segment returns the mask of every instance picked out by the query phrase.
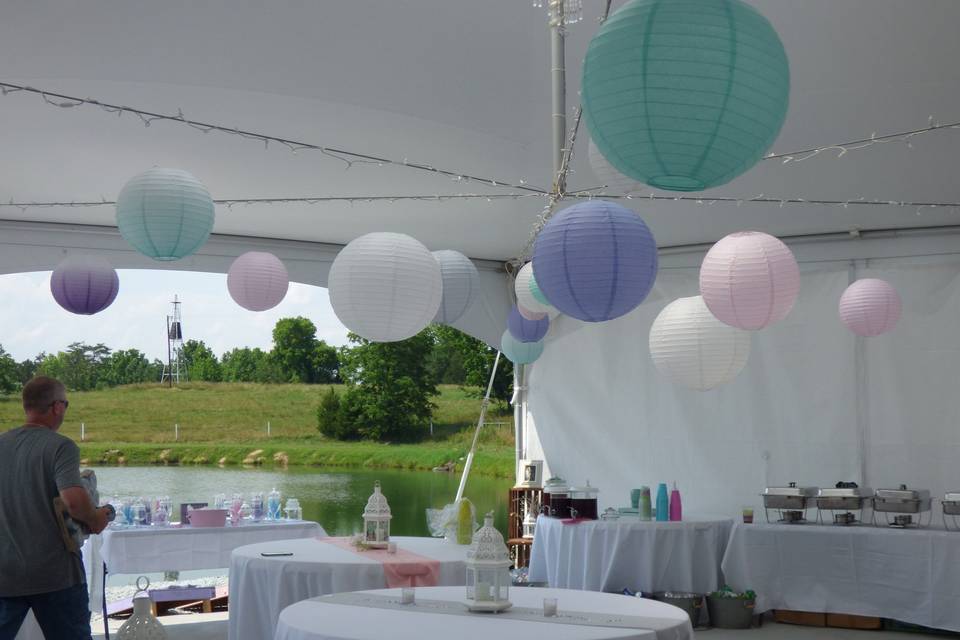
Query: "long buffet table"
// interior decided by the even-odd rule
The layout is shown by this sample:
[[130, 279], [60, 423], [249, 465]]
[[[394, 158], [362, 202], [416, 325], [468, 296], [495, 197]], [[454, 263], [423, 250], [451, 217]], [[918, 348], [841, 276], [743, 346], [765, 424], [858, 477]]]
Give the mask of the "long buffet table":
[[737, 590], [752, 589], [757, 593], [757, 613], [773, 609], [849, 614], [889, 618], [934, 628], [960, 632], [960, 533], [938, 529], [899, 529], [865, 526], [843, 527], [807, 525], [737, 524], [732, 531], [721, 567], [728, 583]]

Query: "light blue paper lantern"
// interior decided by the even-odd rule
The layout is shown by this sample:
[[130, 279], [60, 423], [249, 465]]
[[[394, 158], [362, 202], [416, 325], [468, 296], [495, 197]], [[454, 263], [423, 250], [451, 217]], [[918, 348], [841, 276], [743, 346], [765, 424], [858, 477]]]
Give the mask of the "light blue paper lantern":
[[550, 303], [546, 296], [543, 293], [536, 281], [535, 275], [532, 274], [530, 278], [529, 285], [530, 291], [532, 295], [536, 300], [542, 304], [546, 305], [550, 305]]
[[631, 0], [605, 22], [591, 41], [583, 64], [582, 89], [583, 115], [592, 139], [606, 160], [622, 174], [656, 188], [673, 191], [699, 191], [727, 183], [755, 165], [774, 142], [785, 119], [789, 102], [790, 71], [787, 57], [777, 33], [763, 15], [741, 0]]
[[537, 360], [542, 354], [544, 347], [543, 341], [533, 342], [520, 342], [514, 339], [508, 330], [505, 330], [501, 338], [501, 352], [512, 362], [516, 365], [526, 364], [530, 364]]
[[534, 242], [532, 267], [539, 287], [553, 306], [565, 314], [587, 322], [600, 322], [610, 320], [628, 313], [643, 301], [651, 290], [657, 274], [658, 262], [656, 242], [648, 227], [636, 213], [615, 203], [601, 200], [593, 200], [576, 204], [561, 211], [548, 221]]
[[186, 171], [164, 168], [153, 168], [130, 179], [124, 186], [117, 199], [116, 210], [117, 225], [123, 238], [137, 251], [158, 261], [173, 261], [192, 254], [206, 242], [213, 227], [215, 216], [215, 208], [211, 196], [203, 184]]

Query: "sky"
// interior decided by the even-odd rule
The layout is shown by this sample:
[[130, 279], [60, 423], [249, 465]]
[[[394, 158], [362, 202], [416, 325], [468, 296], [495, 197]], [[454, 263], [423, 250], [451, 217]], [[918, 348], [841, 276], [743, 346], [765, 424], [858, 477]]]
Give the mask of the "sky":
[[292, 282], [284, 300], [275, 308], [260, 313], [248, 311], [238, 306], [228, 294], [225, 274], [138, 270], [118, 270], [120, 281], [119, 293], [113, 304], [105, 310], [92, 316], [75, 315], [61, 308], [52, 297], [49, 286], [50, 272], [40, 272], [0, 275], [0, 298], [6, 302], [0, 308], [0, 345], [18, 361], [32, 358], [40, 352], [58, 352], [74, 341], [92, 344], [103, 343], [114, 350], [136, 348], [152, 359], [166, 360], [165, 324], [175, 294], [182, 302], [181, 309], [184, 340], [202, 340], [220, 357], [224, 352], [237, 347], [259, 347], [268, 351], [272, 346], [272, 329], [277, 320], [284, 317], [305, 316], [317, 326], [317, 337], [334, 346], [347, 344], [347, 330], [333, 313], [326, 289]]

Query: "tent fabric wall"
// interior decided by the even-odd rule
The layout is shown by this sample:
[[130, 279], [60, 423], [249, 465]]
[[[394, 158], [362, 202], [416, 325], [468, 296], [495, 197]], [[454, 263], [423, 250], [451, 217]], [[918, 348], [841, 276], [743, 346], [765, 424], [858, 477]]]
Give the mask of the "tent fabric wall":
[[[795, 481], [802, 485], [823, 486], [850, 480], [876, 488], [905, 484], [938, 492], [960, 488], [960, 429], [960, 395], [953, 390], [960, 373], [959, 339], [954, 328], [960, 315], [960, 254], [935, 257], [801, 262], [802, 288], [796, 306], [786, 320], [753, 335], [752, 354], [745, 370], [734, 382], [713, 391], [697, 392], [672, 385], [657, 373], [650, 358], [647, 337], [654, 318], [673, 299], [697, 294], [697, 268], [684, 266], [662, 270], [652, 296], [632, 313], [611, 322], [591, 325], [560, 318], [541, 358], [530, 368], [524, 457], [545, 460], [547, 471], [579, 485], [587, 479], [600, 489], [601, 507], [627, 505], [631, 487], [678, 481], [687, 514], [735, 514], [744, 506], [760, 508], [763, 487]], [[891, 281], [904, 299], [904, 315], [894, 332], [875, 338], [857, 338], [842, 325], [837, 314], [838, 298], [853, 279], [876, 276]]]

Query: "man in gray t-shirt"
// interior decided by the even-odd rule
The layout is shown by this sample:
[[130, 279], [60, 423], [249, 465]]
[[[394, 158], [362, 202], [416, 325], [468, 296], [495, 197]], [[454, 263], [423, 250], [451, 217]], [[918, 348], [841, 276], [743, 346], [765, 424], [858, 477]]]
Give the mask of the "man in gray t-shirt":
[[36, 377], [24, 386], [22, 395], [26, 420], [25, 425], [0, 434], [0, 640], [13, 640], [28, 610], [32, 609], [46, 639], [86, 640], [90, 638], [89, 603], [80, 554], [69, 551], [63, 538], [53, 502], [59, 496], [70, 516], [94, 533], [102, 531], [107, 523], [107, 508], [96, 508], [83, 485], [79, 473], [79, 449], [73, 441], [57, 432], [63, 421], [68, 405], [65, 386], [54, 378]]

